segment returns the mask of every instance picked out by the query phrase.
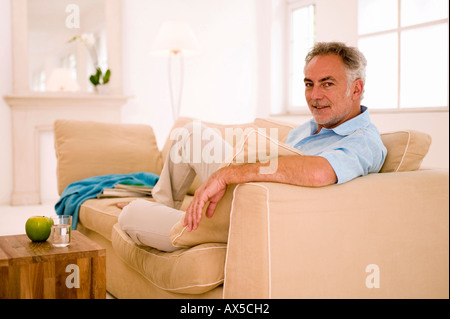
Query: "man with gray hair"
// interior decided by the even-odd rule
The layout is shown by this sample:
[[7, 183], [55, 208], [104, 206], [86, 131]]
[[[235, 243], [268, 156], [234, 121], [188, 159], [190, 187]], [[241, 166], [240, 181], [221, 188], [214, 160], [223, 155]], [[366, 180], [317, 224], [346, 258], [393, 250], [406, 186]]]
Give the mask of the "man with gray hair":
[[[219, 201], [223, 198], [228, 184], [237, 184], [251, 182], [276, 182], [302, 186], [317, 187], [344, 183], [360, 176], [379, 172], [384, 162], [387, 151], [382, 142], [378, 130], [371, 122], [367, 108], [360, 104], [364, 92], [366, 59], [359, 50], [339, 42], [317, 43], [307, 55], [304, 71], [305, 97], [313, 117], [310, 121], [299, 126], [290, 131], [286, 144], [302, 151], [305, 156], [285, 156], [274, 159], [277, 168], [273, 173], [261, 174], [261, 167], [265, 165], [258, 162], [222, 167], [216, 166], [207, 173], [202, 185], [196, 190], [194, 197], [185, 213], [180, 211], [164, 202], [163, 197], [170, 197], [174, 190], [180, 187], [188, 188], [192, 181], [183, 180], [179, 185], [167, 185], [178, 176], [174, 173], [175, 167], [171, 162], [166, 161], [161, 178], [155, 187], [154, 196], [157, 204], [146, 201], [134, 202], [127, 206], [119, 217], [119, 224], [136, 242], [169, 251], [175, 249], [168, 241], [168, 234], [172, 226], [184, 213], [184, 225], [191, 231], [197, 229], [202, 217], [203, 208], [208, 204], [205, 216], [212, 217]], [[164, 225], [167, 235], [155, 239], [147, 227], [161, 230], [161, 221]], [[193, 165], [184, 162], [182, 169], [200, 171]]]
[[310, 110], [313, 116], [312, 120], [294, 129], [289, 133], [286, 144], [302, 151], [307, 156], [288, 156], [278, 158], [277, 169], [274, 174], [259, 174], [261, 163], [256, 163], [225, 167], [217, 171], [197, 190], [193, 200], [185, 213], [185, 224], [189, 230], [195, 230], [200, 222], [204, 205], [209, 202], [206, 217], [212, 217], [216, 206], [225, 193], [226, 185], [250, 182], [277, 182], [303, 186], [316, 187], [344, 183], [354, 178], [372, 173], [379, 172], [384, 162], [387, 152], [376, 127], [372, 124], [366, 107], [360, 104], [364, 92], [366, 59], [358, 49], [339, 42], [322, 42], [315, 45], [307, 56], [304, 70], [305, 96]]

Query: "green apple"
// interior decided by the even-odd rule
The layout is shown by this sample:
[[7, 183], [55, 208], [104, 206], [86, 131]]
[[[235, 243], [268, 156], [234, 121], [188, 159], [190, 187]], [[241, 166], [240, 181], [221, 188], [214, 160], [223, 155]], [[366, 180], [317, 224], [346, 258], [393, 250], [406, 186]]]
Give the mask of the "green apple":
[[41, 242], [45, 241], [49, 238], [51, 231], [51, 227], [53, 224], [53, 219], [49, 217], [41, 216], [33, 216], [26, 221], [25, 228], [27, 236], [34, 242]]

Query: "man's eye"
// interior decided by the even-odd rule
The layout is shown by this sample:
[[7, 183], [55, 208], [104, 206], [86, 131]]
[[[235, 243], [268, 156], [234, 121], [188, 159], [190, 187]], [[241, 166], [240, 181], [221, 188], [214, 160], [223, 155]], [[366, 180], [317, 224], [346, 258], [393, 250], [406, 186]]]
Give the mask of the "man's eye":
[[312, 83], [306, 82], [305, 85], [305, 87], [311, 87], [314, 85]]
[[334, 83], [330, 82], [324, 82], [323, 85], [325, 87], [329, 87], [334, 85]]

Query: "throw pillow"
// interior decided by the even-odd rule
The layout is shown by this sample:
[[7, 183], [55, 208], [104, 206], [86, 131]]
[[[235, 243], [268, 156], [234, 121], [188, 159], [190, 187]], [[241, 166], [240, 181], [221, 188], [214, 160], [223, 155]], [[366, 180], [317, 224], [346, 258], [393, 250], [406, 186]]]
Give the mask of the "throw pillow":
[[381, 134], [382, 140], [388, 151], [386, 159], [380, 173], [410, 171], [418, 170], [431, 145], [431, 136], [425, 133], [412, 130], [406, 130], [404, 131], [400, 131]]

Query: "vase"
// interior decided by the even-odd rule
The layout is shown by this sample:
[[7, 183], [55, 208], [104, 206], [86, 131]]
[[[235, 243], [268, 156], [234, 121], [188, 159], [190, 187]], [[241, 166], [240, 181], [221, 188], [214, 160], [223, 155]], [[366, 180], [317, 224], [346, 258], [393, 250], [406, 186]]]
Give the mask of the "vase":
[[95, 92], [98, 94], [104, 95], [108, 95], [110, 92], [110, 88], [109, 84], [100, 84], [93, 87], [95, 88]]

